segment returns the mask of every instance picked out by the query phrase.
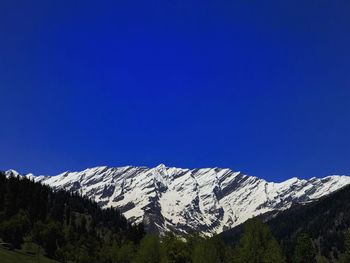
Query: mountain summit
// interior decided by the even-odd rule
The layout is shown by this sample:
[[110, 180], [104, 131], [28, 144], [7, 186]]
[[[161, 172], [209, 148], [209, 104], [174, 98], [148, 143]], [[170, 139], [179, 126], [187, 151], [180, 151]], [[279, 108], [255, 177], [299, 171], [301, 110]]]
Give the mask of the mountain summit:
[[[306, 180], [295, 178], [279, 183], [268, 182], [264, 180], [227, 169], [215, 168], [185, 169], [166, 166], [162, 164], [154, 168], [129, 166], [121, 167], [96, 167], [77, 172], [65, 172], [55, 176], [35, 176], [31, 174], [23, 175], [34, 180], [48, 185], [55, 189], [62, 189], [79, 192], [97, 202], [102, 208], [113, 207], [119, 208], [130, 222], [144, 222], [147, 230], [151, 232], [161, 233], [169, 230], [181, 233], [199, 232], [206, 235], [219, 233], [242, 223], [251, 217], [271, 212], [276, 214], [291, 207], [293, 204], [310, 202], [337, 190], [350, 183], [350, 177], [334, 175], [323, 178], [313, 178]], [[19, 174], [13, 170], [6, 171], [7, 176]]]

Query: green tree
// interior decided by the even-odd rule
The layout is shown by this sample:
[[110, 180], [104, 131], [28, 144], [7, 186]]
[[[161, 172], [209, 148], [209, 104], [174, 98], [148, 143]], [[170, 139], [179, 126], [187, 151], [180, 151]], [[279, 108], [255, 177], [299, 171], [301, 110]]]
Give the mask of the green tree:
[[159, 237], [155, 235], [147, 235], [141, 240], [140, 245], [138, 251], [134, 260], [133, 259], [133, 263], [159, 263], [160, 261], [160, 244]]
[[255, 218], [249, 220], [245, 223], [245, 227], [244, 231], [236, 248], [237, 259], [236, 257], [235, 261], [239, 263], [280, 263], [285, 262], [283, 254], [280, 247], [278, 243], [272, 235], [270, 230], [267, 225], [264, 224], [259, 220]]
[[316, 258], [316, 262], [319, 263], [329, 263], [328, 259], [326, 257], [319, 255], [317, 255]]
[[345, 239], [344, 243], [345, 247], [345, 253], [350, 256], [350, 227], [345, 233]]
[[161, 246], [162, 258], [161, 262], [164, 263], [185, 263], [190, 261], [190, 252], [187, 243], [176, 236], [173, 233], [169, 232], [170, 233], [166, 233], [166, 234], [162, 240]]
[[220, 237], [216, 236], [209, 239], [204, 239], [198, 242], [194, 249], [192, 260], [193, 258], [193, 263], [220, 263], [225, 261], [226, 249], [226, 248], [223, 242]]
[[66, 245], [59, 247], [61, 248], [56, 249], [55, 256], [59, 261], [60, 262], [66, 263], [67, 262], [71, 262], [75, 260], [76, 256], [76, 250], [74, 246], [72, 244], [68, 243]]
[[23, 239], [25, 235], [29, 232], [30, 228], [30, 221], [28, 216], [27, 213], [21, 210], [21, 211], [12, 217], [8, 220], [5, 221], [0, 224], [0, 235], [3, 239], [5, 242], [9, 242], [10, 243], [16, 248], [20, 248], [21, 244], [23, 243]]
[[44, 248], [48, 256], [52, 258], [55, 254], [56, 250], [60, 243], [62, 243], [64, 239], [64, 236], [62, 228], [57, 222], [51, 221], [50, 223], [44, 224], [39, 222], [34, 226], [33, 233], [33, 240]]
[[132, 262], [133, 259], [135, 254], [135, 246], [132, 242], [128, 241], [127, 241], [120, 246], [118, 246], [117, 242], [113, 242], [111, 245], [102, 247], [99, 253], [98, 262], [101, 263], [128, 263]]
[[89, 254], [86, 248], [82, 247], [80, 247], [76, 250], [75, 251], [75, 261], [73, 262], [80, 263], [90, 263], [94, 262], [89, 255]]
[[305, 233], [301, 233], [297, 235], [295, 247], [294, 249], [293, 262], [298, 263], [315, 263], [316, 261], [316, 254], [314, 246], [313, 246], [311, 238]]
[[134, 256], [135, 251], [135, 247], [133, 243], [129, 241], [127, 242], [126, 242], [118, 249], [117, 258], [117, 262], [120, 263], [130, 263], [132, 260]]
[[100, 263], [117, 263], [119, 248], [116, 242], [112, 242], [114, 243], [110, 245], [105, 245], [101, 247], [98, 258]]
[[350, 262], [350, 227], [345, 233], [344, 239], [344, 243], [345, 251], [340, 257], [339, 263], [346, 263]]
[[7, 180], [6, 176], [2, 173], [0, 171], [0, 220], [2, 219], [4, 212], [4, 199], [6, 191], [6, 184]]
[[20, 193], [21, 194], [19, 191], [19, 187], [18, 178], [11, 176], [8, 180], [5, 186], [5, 191], [3, 199], [4, 211], [5, 214], [7, 218], [14, 216], [17, 212], [19, 207], [18, 208], [19, 200], [18, 201]]

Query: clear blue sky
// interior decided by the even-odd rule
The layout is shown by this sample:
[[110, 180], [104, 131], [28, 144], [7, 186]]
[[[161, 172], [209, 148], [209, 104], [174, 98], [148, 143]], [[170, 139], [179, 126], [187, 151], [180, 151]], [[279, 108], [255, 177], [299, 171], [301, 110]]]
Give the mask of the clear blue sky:
[[67, 170], [77, 170], [98, 165], [118, 166], [125, 165], [143, 165], [152, 166], [162, 163], [170, 166], [189, 167], [227, 167], [270, 180], [279, 181], [295, 176], [303, 178], [333, 174], [350, 174], [350, 1], [241, 1], [128, 1], [33, 1], [4, 0], [0, 5], [0, 169], [12, 168], [24, 173], [54, 174]]

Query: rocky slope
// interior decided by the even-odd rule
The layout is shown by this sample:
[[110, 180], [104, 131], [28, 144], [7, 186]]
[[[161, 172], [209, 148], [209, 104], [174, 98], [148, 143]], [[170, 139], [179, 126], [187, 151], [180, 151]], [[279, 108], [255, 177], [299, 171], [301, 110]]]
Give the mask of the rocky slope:
[[[163, 232], [167, 230], [172, 230], [178, 233], [200, 232], [207, 235], [221, 232], [237, 225], [254, 216], [269, 212], [279, 212], [287, 209], [294, 203], [303, 203], [313, 201], [338, 189], [350, 183], [350, 176], [330, 176], [323, 178], [312, 178], [308, 180], [302, 180], [294, 178], [281, 183], [268, 182], [259, 178], [242, 174], [228, 169], [213, 168], [199, 169], [185, 169], [169, 167], [160, 165], [153, 168], [128, 166], [115, 168], [107, 167], [97, 167], [78, 172], [67, 172], [54, 176], [35, 176], [31, 174], [24, 175], [57, 189], [62, 188], [67, 190], [76, 191], [96, 201], [103, 207], [116, 207], [122, 210], [127, 219], [133, 222], [144, 222], [148, 231], [153, 232]], [[17, 175], [17, 171], [9, 170], [6, 175]]]

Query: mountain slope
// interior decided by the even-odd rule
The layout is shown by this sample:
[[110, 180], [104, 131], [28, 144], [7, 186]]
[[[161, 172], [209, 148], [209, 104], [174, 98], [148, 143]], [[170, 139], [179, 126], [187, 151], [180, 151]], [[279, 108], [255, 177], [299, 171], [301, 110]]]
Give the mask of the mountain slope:
[[[298, 233], [307, 233], [313, 241], [318, 254], [325, 256], [332, 262], [340, 257], [338, 256], [345, 251], [344, 244], [345, 239], [344, 234], [350, 227], [350, 184], [314, 202], [301, 205], [300, 203], [291, 207], [291, 208], [281, 212], [275, 217], [266, 222], [269, 226], [273, 234], [280, 243], [284, 251], [287, 258], [291, 258]], [[243, 225], [238, 226], [220, 234], [227, 243], [236, 243], [243, 231]]]
[[[131, 222], [144, 222], [149, 232], [162, 232], [166, 230], [173, 230], [179, 233], [188, 233], [194, 231], [206, 234], [219, 233], [242, 223], [253, 216], [269, 212], [277, 212], [287, 209], [294, 203], [303, 203], [315, 200], [336, 190], [350, 183], [350, 177], [344, 176], [331, 176], [320, 179], [314, 178], [307, 180], [301, 180], [294, 178], [281, 183], [266, 182], [265, 180], [235, 172], [229, 169], [212, 168], [198, 169], [185, 169], [169, 167], [161, 165], [153, 168], [128, 166], [116, 168], [102, 167], [91, 168], [78, 172], [67, 172], [54, 176], [35, 176], [31, 174], [25, 176], [57, 189], [61, 188], [72, 191], [77, 191], [95, 201], [102, 207], [118, 207]], [[17, 174], [12, 169], [7, 174]]]
[[[63, 262], [112, 262], [105, 259], [110, 256], [109, 251], [112, 244], [118, 244], [113, 247], [114, 251], [131, 243], [137, 246], [144, 235], [143, 225], [131, 225], [119, 210], [113, 208], [103, 209], [96, 203], [76, 193], [72, 193], [62, 190], [54, 190], [47, 186], [40, 183], [36, 183], [24, 177], [6, 176], [0, 170], [0, 248], [18, 249], [35, 256], [31, 259], [37, 261], [40, 255]], [[20, 262], [20, 255], [13, 254], [3, 255], [14, 262]], [[0, 262], [3, 262], [1, 256]]]

